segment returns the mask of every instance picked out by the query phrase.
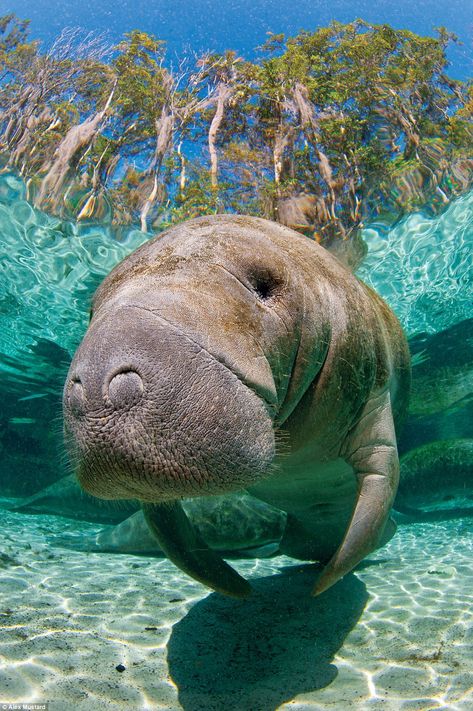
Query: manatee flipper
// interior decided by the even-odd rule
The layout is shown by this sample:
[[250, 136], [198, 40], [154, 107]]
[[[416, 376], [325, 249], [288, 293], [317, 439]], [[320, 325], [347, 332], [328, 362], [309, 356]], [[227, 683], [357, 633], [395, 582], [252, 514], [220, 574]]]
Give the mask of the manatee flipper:
[[389, 390], [385, 390], [368, 400], [358, 423], [347, 439], [344, 457], [352, 466], [358, 481], [358, 491], [352, 516], [344, 537], [336, 552], [323, 570], [313, 590], [314, 596], [322, 593], [355, 567], [362, 559], [376, 548], [383, 536], [399, 482], [399, 463]]
[[196, 580], [218, 592], [237, 598], [245, 598], [251, 594], [251, 585], [242, 577], [215, 552], [209, 548], [189, 521], [181, 505], [178, 501], [154, 504], [143, 503], [142, 506], [147, 524], [165, 554], [177, 567]]

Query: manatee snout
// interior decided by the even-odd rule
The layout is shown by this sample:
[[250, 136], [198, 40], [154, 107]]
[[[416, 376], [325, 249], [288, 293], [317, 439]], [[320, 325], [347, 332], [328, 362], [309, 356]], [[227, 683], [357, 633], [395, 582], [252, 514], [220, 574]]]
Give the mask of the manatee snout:
[[[111, 375], [104, 383], [104, 388], [103, 392], [104, 398], [116, 410], [129, 408], [137, 402], [142, 396], [144, 389], [144, 383], [138, 371], [124, 365], [121, 370]], [[79, 418], [87, 414], [88, 409], [88, 402], [91, 392], [88, 388], [87, 395], [80, 375], [72, 375], [69, 382], [69, 386], [67, 392], [67, 404], [74, 415]]]
[[227, 492], [244, 488], [267, 474], [276, 453], [272, 421], [266, 403], [228, 367], [175, 325], [167, 324], [146, 309], [123, 307], [106, 311], [94, 318], [72, 362], [64, 391], [64, 411], [66, 442], [80, 482], [87, 492], [105, 499], [136, 498], [142, 501], [159, 502], [184, 497]]

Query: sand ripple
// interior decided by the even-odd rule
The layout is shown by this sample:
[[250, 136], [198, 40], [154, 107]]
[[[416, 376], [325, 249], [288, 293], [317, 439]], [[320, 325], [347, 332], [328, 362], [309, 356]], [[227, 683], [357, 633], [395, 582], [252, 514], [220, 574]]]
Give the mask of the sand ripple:
[[461, 519], [440, 523], [402, 526], [391, 543], [319, 599], [308, 595], [317, 570], [283, 557], [261, 561], [246, 560], [235, 563], [242, 574], [252, 578], [255, 592], [250, 601], [235, 601], [210, 593], [175, 569], [166, 559], [77, 552], [60, 547], [65, 534], [94, 533], [95, 526], [48, 516], [33, 516], [3, 513], [6, 534], [0, 564], [3, 573], [0, 597], [0, 702], [50, 702], [50, 711], [62, 711], [72, 703], [77, 709], [166, 709], [256, 711], [319, 709], [393, 710], [473, 709], [473, 576], [471, 520]]

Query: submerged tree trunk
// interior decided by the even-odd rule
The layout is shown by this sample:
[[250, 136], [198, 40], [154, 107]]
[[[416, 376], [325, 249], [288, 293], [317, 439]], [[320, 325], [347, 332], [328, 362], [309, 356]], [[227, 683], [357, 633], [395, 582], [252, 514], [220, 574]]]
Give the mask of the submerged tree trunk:
[[292, 149], [294, 141], [294, 131], [293, 126], [285, 125], [281, 119], [275, 133], [273, 151], [274, 178], [276, 185], [279, 188], [281, 181], [284, 177], [285, 170], [284, 155], [286, 148], [290, 147]]
[[46, 166], [47, 173], [42, 181], [35, 203], [38, 207], [48, 206], [51, 210], [57, 210], [60, 202], [63, 189], [67, 179], [71, 178], [81, 150], [89, 147], [99, 131], [100, 126], [107, 113], [115, 91], [115, 86], [110, 94], [104, 109], [91, 118], [78, 125], [71, 127], [55, 151], [53, 163]]
[[216, 111], [213, 117], [209, 128], [208, 139], [208, 144], [210, 156], [211, 168], [211, 185], [213, 189], [218, 189], [218, 157], [216, 143], [219, 131], [224, 118], [226, 105], [233, 93], [232, 88], [222, 81], [218, 86], [217, 90]]
[[[32, 158], [36, 150], [35, 139], [34, 132], [42, 125], [50, 124], [44, 131], [45, 134], [51, 127], [57, 125], [53, 119], [53, 117], [48, 107], [46, 107], [37, 115], [31, 114], [26, 121], [20, 139], [16, 140], [12, 149], [9, 159], [9, 164], [14, 165], [19, 167], [21, 173], [23, 174], [24, 165], [25, 161], [28, 162], [28, 158]], [[19, 164], [23, 161], [23, 165]]]
[[148, 230], [147, 218], [150, 210], [156, 198], [158, 191], [158, 178], [156, 173], [154, 177], [153, 187], [148, 197], [142, 207], [140, 213], [140, 223], [142, 232], [147, 232]]
[[184, 155], [182, 152], [182, 140], [178, 145], [177, 150], [181, 165], [180, 171], [179, 184], [179, 191], [181, 195], [184, 193], [186, 185], [186, 160]]
[[140, 222], [142, 232], [148, 232], [148, 215], [156, 200], [158, 193], [158, 181], [164, 159], [172, 144], [174, 132], [174, 113], [171, 104], [165, 104], [162, 109], [160, 118], [156, 122], [156, 130], [157, 136], [155, 153], [152, 161], [148, 169], [148, 174], [154, 173], [153, 187], [142, 205], [140, 212]]
[[160, 118], [156, 122], [156, 136], [157, 136], [155, 153], [152, 161], [149, 167], [149, 172], [155, 171], [156, 174], [159, 175], [164, 158], [172, 143], [174, 128], [174, 113], [171, 106], [167, 104], [162, 109]]
[[28, 85], [21, 93], [17, 101], [6, 111], [0, 116], [0, 122], [6, 123], [1, 142], [10, 154], [10, 164], [16, 164], [11, 157], [11, 153], [15, 151], [20, 142], [27, 143], [30, 137], [30, 130], [28, 124], [31, 125], [31, 121], [40, 102], [40, 92]]
[[293, 98], [299, 114], [300, 123], [306, 134], [314, 150], [317, 161], [317, 169], [320, 176], [327, 186], [329, 191], [329, 210], [331, 218], [338, 226], [343, 235], [345, 232], [345, 228], [337, 217], [336, 212], [336, 190], [339, 184], [334, 179], [332, 167], [327, 156], [321, 149], [319, 145], [319, 129], [317, 120], [314, 114], [314, 110], [309, 98], [309, 94], [307, 89], [302, 83], [296, 83], [293, 90]]

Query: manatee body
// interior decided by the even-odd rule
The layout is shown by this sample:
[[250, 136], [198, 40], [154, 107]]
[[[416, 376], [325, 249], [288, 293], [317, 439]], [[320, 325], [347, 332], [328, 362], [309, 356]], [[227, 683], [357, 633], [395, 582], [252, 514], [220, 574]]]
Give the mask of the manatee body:
[[400, 454], [438, 440], [473, 438], [473, 318], [469, 318], [435, 334], [420, 334], [408, 340], [412, 357], [412, 381], [409, 405], [409, 415], [398, 443]]
[[401, 459], [401, 480], [394, 507], [403, 513], [420, 515], [424, 512], [458, 509], [473, 511], [473, 439], [450, 439], [430, 442], [408, 452]]
[[86, 494], [81, 488], [75, 476], [71, 474], [61, 479], [29, 497], [15, 500], [13, 505], [8, 508], [14, 512], [29, 513], [48, 513], [74, 519], [102, 523], [119, 523], [138, 508], [133, 502], [120, 502], [119, 507], [114, 503], [99, 501], [92, 496]]
[[224, 215], [190, 220], [145, 243], [111, 272], [94, 295], [90, 326], [72, 362], [64, 391], [65, 434], [79, 480], [86, 492], [107, 499], [138, 499], [161, 548], [181, 569], [216, 590], [236, 596], [247, 596], [250, 586], [204, 542], [180, 506], [180, 499], [244, 490], [288, 514], [280, 551], [303, 560], [318, 560], [326, 564], [313, 593], [320, 593], [341, 578], [389, 535], [388, 516], [398, 486], [399, 470], [395, 431], [407, 408], [410, 372], [407, 343], [396, 318], [383, 301], [318, 244], [285, 227], [258, 218]]
[[413, 375], [409, 409], [409, 415], [422, 416], [430, 415], [454, 408], [462, 408], [473, 401], [473, 317], [456, 324], [445, 330], [433, 335], [421, 334], [410, 340], [409, 344], [413, 357]]

